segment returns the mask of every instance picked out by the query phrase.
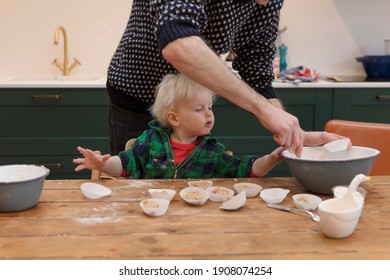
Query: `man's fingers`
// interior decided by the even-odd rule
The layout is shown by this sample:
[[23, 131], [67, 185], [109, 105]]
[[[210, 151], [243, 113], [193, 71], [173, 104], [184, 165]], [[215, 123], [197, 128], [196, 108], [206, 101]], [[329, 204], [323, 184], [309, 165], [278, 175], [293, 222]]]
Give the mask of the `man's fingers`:
[[274, 140], [286, 150], [288, 150], [293, 153], [300, 157], [303, 147], [303, 136], [301, 133], [297, 132], [295, 133], [289, 133], [285, 138], [279, 137], [276, 135], [274, 136]]

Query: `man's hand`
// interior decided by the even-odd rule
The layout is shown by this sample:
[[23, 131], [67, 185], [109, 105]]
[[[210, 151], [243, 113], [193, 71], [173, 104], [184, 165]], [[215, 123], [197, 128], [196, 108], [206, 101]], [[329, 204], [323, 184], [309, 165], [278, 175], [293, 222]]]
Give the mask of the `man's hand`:
[[293, 153], [298, 157], [300, 157], [303, 149], [304, 139], [303, 130], [300, 128], [298, 119], [284, 110], [281, 102], [277, 99], [268, 99], [267, 105], [263, 109], [263, 113], [259, 115], [259, 120], [263, 125], [267, 129], [273, 134], [275, 142], [276, 142], [286, 150], [288, 150]]

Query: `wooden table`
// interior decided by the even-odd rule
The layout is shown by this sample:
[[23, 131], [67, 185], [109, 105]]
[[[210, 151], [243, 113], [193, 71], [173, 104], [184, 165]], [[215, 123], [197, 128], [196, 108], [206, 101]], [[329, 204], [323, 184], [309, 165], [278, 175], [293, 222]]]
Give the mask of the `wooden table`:
[[[131, 260], [140, 259], [196, 259], [200, 260], [223, 259], [268, 259], [272, 260], [291, 259], [301, 260], [308, 259], [390, 259], [390, 176], [377, 176], [361, 185], [368, 190], [363, 214], [356, 230], [352, 236], [344, 239], [329, 239], [320, 232], [319, 225], [304, 214], [294, 214], [268, 208], [258, 196], [248, 199], [244, 207], [236, 211], [226, 211], [219, 209], [220, 203], [208, 201], [202, 206], [191, 206], [181, 199], [178, 192], [187, 185], [187, 180], [138, 180], [112, 179], [97, 181], [113, 190], [112, 195], [98, 200], [91, 200], [85, 197], [79, 188], [84, 180], [47, 180], [38, 205], [26, 211], [11, 213], [0, 213], [0, 259], [127, 259]], [[148, 197], [148, 188], [170, 188], [178, 191], [166, 214], [159, 217], [149, 217], [144, 214], [139, 205], [141, 200]], [[233, 184], [242, 181], [258, 183], [264, 188], [279, 187], [290, 189], [290, 193], [282, 204], [292, 206], [292, 194], [305, 192], [293, 178], [264, 178], [260, 179], [214, 179], [214, 185], [232, 188]]]

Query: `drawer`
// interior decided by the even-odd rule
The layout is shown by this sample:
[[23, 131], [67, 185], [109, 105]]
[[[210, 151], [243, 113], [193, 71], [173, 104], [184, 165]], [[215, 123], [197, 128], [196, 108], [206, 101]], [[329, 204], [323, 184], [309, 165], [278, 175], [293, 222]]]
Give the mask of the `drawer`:
[[94, 150], [98, 150], [104, 153], [110, 153], [109, 144], [109, 137], [108, 136], [97, 138], [80, 137], [76, 138], [4, 138], [0, 138], [0, 157], [5, 156], [9, 157], [12, 156], [18, 157], [29, 156], [61, 156], [65, 155], [78, 156], [77, 146], [80, 146]]
[[47, 179], [87, 179], [91, 177], [91, 170], [86, 170], [79, 172], [75, 172], [74, 169], [77, 166], [72, 161], [74, 157], [70, 156], [8, 156], [0, 156], [0, 165], [19, 164], [31, 164], [42, 165], [46, 167], [51, 171]]
[[0, 164], [38, 164], [47, 166], [51, 171], [48, 179], [81, 178], [90, 178], [90, 171], [88, 170], [78, 173], [74, 172], [75, 164], [71, 161], [76, 157], [80, 157], [76, 146], [81, 146], [101, 151], [103, 153], [109, 153], [109, 99], [105, 89], [71, 88], [64, 89], [48, 88], [42, 89], [30, 88], [26, 89], [21, 88], [17, 89], [0, 89], [0, 114], [2, 122], [0, 133]]
[[[64, 90], [58, 89], [59, 93], [52, 93], [53, 89], [46, 89], [41, 91], [38, 89], [29, 89], [25, 91], [17, 92], [13, 94], [0, 93], [0, 104], [1, 116], [3, 120], [10, 120], [2, 122], [2, 127], [0, 131], [0, 137], [84, 137], [108, 136], [109, 101], [106, 93], [102, 94], [97, 94], [96, 89], [92, 90], [85, 89], [81, 91], [75, 90]], [[33, 97], [38, 95], [46, 98], [34, 100]], [[57, 95], [58, 99], [52, 97]]]
[[69, 107], [71, 106], [51, 107], [27, 107], [23, 108], [17, 107], [9, 107], [1, 108], [2, 123], [0, 133], [0, 137], [67, 137], [84, 136], [88, 137], [97, 136], [108, 135], [109, 108], [105, 106], [97, 107], [92, 107], [86, 108], [77, 106]]
[[26, 106], [35, 106], [39, 107], [44, 106], [88, 106], [107, 106], [109, 101], [107, 93], [105, 89], [92, 89], [66, 88], [68, 89], [60, 88], [29, 88], [27, 89], [20, 88], [16, 89], [0, 89], [0, 107], [7, 106], [23, 107]]
[[339, 119], [359, 121], [383, 123], [390, 123], [390, 88], [382, 88], [360, 89], [352, 88], [350, 89], [335, 89], [334, 100], [334, 118]]
[[34, 164], [43, 165], [50, 169], [51, 172], [48, 179], [85, 178], [90, 178], [90, 171], [75, 172], [74, 169], [77, 166], [72, 162], [74, 158], [81, 156], [75, 147], [82, 146], [94, 150], [98, 150], [105, 154], [110, 152], [109, 147], [109, 137], [102, 137], [99, 138], [50, 139], [29, 138], [21, 139], [9, 139], [0, 138], [0, 165], [19, 164]]

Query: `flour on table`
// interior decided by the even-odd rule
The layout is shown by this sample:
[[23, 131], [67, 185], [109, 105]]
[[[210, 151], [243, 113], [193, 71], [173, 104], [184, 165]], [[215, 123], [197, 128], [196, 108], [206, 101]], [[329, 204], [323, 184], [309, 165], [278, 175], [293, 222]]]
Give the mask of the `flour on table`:
[[112, 203], [104, 205], [103, 205], [99, 207], [95, 207], [92, 209], [95, 214], [89, 216], [83, 217], [74, 218], [75, 221], [82, 224], [86, 224], [91, 225], [91, 224], [110, 223], [114, 223], [119, 222], [123, 219], [117, 217], [117, 207], [120, 205], [117, 203]]
[[130, 180], [132, 181], [128, 181], [128, 185], [119, 188], [128, 188], [141, 189], [145, 187], [150, 187], [159, 183], [145, 182], [147, 181], [137, 180]]
[[74, 220], [79, 223], [83, 224], [87, 224], [89, 225], [93, 224], [108, 223], [113, 223], [120, 222], [121, 220], [120, 218], [110, 217], [82, 217], [78, 218], [75, 218]]

